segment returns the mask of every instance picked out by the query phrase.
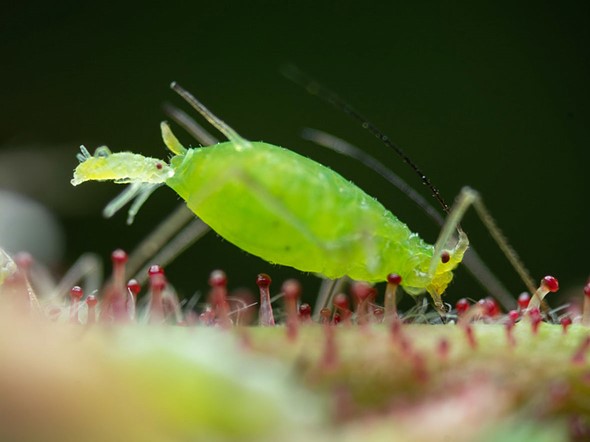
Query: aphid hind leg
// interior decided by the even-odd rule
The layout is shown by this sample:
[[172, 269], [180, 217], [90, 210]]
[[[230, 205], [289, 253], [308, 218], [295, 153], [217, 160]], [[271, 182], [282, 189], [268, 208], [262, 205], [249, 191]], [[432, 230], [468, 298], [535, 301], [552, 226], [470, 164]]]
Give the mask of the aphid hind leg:
[[[459, 235], [459, 240], [452, 252], [464, 252], [469, 244], [467, 236], [459, 226], [459, 224], [469, 206], [473, 205], [479, 217], [491, 235], [530, 291], [534, 293], [536, 289], [532, 279], [524, 265], [515, 251], [510, 245], [505, 237], [497, 226], [489, 211], [485, 206], [478, 192], [468, 187], [464, 187], [457, 198], [436, 242], [432, 259], [429, 270], [430, 276], [434, 275], [437, 267], [441, 261], [445, 247], [456, 229]], [[439, 306], [443, 306], [440, 300], [440, 294], [431, 294], [435, 300], [435, 303], [440, 302]]]

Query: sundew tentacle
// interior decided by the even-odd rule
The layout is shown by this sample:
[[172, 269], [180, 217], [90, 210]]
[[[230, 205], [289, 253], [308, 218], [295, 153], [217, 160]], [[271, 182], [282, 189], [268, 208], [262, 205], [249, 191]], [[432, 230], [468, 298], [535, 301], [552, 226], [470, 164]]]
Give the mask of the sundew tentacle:
[[[30, 308], [6, 318], [6, 306], [28, 300], [30, 287], [39, 286], [33, 279], [29, 287], [14, 281], [0, 299], [0, 325], [5, 328], [0, 344], [1, 353], [10, 355], [0, 369], [0, 379], [7, 379], [0, 402], [9, 401], [12, 394], [27, 398], [27, 385], [33, 385], [35, 402], [42, 399], [44, 413], [60, 407], [72, 388], [86, 390], [85, 406], [70, 406], [70, 419], [89, 407], [103, 413], [102, 403], [92, 392], [104, 390], [99, 381], [104, 366], [118, 359], [125, 370], [116, 371], [118, 393], [125, 396], [125, 405], [136, 398], [141, 405], [156, 391], [154, 410], [160, 410], [162, 401], [175, 405], [180, 391], [186, 391], [188, 375], [177, 381], [178, 360], [162, 352], [190, 338], [189, 347], [200, 352], [216, 335], [235, 341], [237, 350], [251, 356], [264, 355], [286, 363], [284, 373], [291, 373], [315, 395], [336, 406], [329, 417], [322, 416], [325, 433], [349, 434], [355, 426], [362, 426], [367, 440], [409, 440], [427, 425], [430, 432], [445, 434], [456, 430], [458, 421], [470, 436], [462, 440], [477, 440], [481, 427], [489, 434], [508, 416], [538, 426], [572, 420], [576, 430], [590, 421], [586, 403], [590, 392], [589, 331], [579, 323], [582, 319], [555, 322], [550, 315], [504, 312], [488, 298], [470, 305], [463, 300], [448, 314], [449, 324], [443, 327], [427, 323], [400, 307], [390, 324], [384, 324], [381, 305], [386, 301], [384, 294], [400, 282], [396, 275], [390, 275], [388, 288], [376, 288], [358, 283], [334, 297], [334, 307], [345, 320], [340, 324], [329, 308], [322, 309], [319, 322], [311, 320], [309, 306], [302, 305], [296, 315], [300, 286], [293, 279], [283, 284], [287, 315], [273, 314], [273, 307], [268, 301], [268, 275], [253, 276], [249, 289], [264, 291], [260, 313], [264, 327], [241, 327], [238, 322], [229, 321], [226, 303], [234, 293], [224, 273], [214, 272], [209, 282], [218, 291], [201, 305], [184, 304], [178, 314], [164, 295], [169, 285], [160, 266], [150, 268], [151, 283], [142, 296], [151, 298], [151, 303], [139, 302], [140, 315], [130, 314], [135, 307], [130, 299], [142, 295], [138, 283], [124, 281], [126, 254], [118, 249], [112, 255], [114, 278], [94, 295], [81, 287], [71, 287], [71, 302], [65, 304], [57, 298], [40, 295], [41, 315], [32, 316]], [[232, 421], [238, 430], [227, 440], [249, 440], [239, 428], [251, 419], [239, 420], [249, 409], [258, 409], [261, 398], [255, 395], [239, 406], [234, 405], [235, 397], [216, 385], [199, 381], [194, 388], [200, 395], [186, 395], [185, 408], [210, 391], [205, 409], [223, 417], [230, 409], [236, 411]], [[52, 388], [61, 378], [53, 370], [63, 365], [71, 377], [80, 367], [76, 354], [83, 354], [92, 369], [92, 376], [72, 377], [53, 395]], [[226, 350], [216, 346], [208, 359], [213, 369], [227, 369]], [[26, 362], [26, 382], [18, 383], [19, 371], [7, 372], [19, 360]], [[187, 428], [203, 428], [192, 410], [182, 417]], [[277, 403], [295, 413], [301, 411], [288, 393]], [[381, 438], [374, 437], [374, 425], [382, 418], [390, 425]], [[104, 350], [80, 351], [98, 339], [105, 344]], [[144, 377], [154, 369], [160, 370], [145, 391]], [[23, 273], [32, 261], [27, 257], [15, 260]], [[248, 367], [241, 364], [236, 371], [237, 388]], [[293, 438], [304, 439], [303, 426], [290, 429]], [[455, 414], [452, 425], [440, 417], [440, 412]], [[137, 351], [138, 345], [154, 356], [143, 360]], [[121, 330], [133, 334], [133, 341], [120, 341]], [[58, 420], [54, 420], [49, 437], [62, 430]], [[554, 278], [543, 279], [548, 288], [558, 288]], [[21, 422], [38, 417], [28, 408]], [[272, 440], [270, 427], [259, 430]], [[120, 302], [113, 303], [113, 283]], [[10, 402], [13, 415], [20, 401]], [[67, 339], [61, 341], [59, 334], [67, 329]], [[573, 434], [566, 425], [559, 434]], [[497, 410], [490, 413], [490, 396]], [[357, 302], [352, 315], [349, 300]], [[410, 433], [403, 432], [406, 425], [412, 426]], [[44, 334], [32, 333], [43, 326]], [[51, 357], [47, 357], [46, 346], [52, 349]], [[10, 422], [1, 420], [3, 431]], [[104, 388], [113, 382], [110, 374]], [[101, 309], [102, 322], [95, 320]], [[287, 330], [295, 325], [297, 333]]]

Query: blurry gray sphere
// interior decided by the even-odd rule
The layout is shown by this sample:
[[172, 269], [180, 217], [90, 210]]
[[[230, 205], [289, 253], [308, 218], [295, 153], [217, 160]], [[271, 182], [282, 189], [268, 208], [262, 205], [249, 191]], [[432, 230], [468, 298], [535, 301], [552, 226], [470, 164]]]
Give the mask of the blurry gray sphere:
[[64, 251], [64, 233], [58, 221], [48, 209], [32, 199], [16, 193], [0, 189], [0, 246], [10, 254], [22, 251], [28, 252], [38, 261], [52, 267], [56, 265], [61, 261]]

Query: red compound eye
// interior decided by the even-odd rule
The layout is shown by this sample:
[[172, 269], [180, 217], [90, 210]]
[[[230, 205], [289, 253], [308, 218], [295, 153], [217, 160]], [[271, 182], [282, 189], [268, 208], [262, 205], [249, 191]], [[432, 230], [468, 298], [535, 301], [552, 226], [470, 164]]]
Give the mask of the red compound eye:
[[444, 265], [445, 264], [449, 262], [451, 257], [449, 252], [447, 251], [443, 251], [441, 255], [441, 261]]

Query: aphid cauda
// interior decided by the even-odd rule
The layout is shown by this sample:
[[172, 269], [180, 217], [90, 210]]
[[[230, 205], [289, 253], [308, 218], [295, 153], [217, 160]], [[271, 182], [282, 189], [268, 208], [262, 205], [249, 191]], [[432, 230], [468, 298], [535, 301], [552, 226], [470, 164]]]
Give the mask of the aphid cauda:
[[[227, 137], [229, 141], [206, 147], [187, 149], [177, 140], [166, 123], [161, 124], [163, 141], [174, 155], [169, 162], [128, 152], [112, 153], [105, 147], [98, 148], [92, 157], [83, 146], [71, 183], [75, 185], [91, 180], [112, 180], [118, 183], [131, 183], [128, 189], [104, 210], [109, 217], [132, 199], [128, 222], [132, 221], [140, 206], [157, 187], [166, 184], [185, 200], [189, 208], [222, 237], [244, 250], [273, 263], [294, 267], [302, 271], [320, 273], [329, 278], [349, 277], [353, 279], [374, 282], [386, 281], [389, 273], [401, 275], [403, 288], [413, 296], [428, 291], [437, 309], [444, 310], [441, 297], [453, 277], [452, 271], [461, 262], [469, 244], [467, 236], [457, 225], [470, 204], [480, 205], [477, 193], [468, 187], [463, 189], [435, 245], [428, 244], [376, 200], [334, 171], [310, 159], [283, 148], [263, 142], [251, 142], [243, 138], [174, 82], [171, 87], [184, 98], [215, 127]], [[445, 249], [455, 231], [459, 233], [456, 245]]]

